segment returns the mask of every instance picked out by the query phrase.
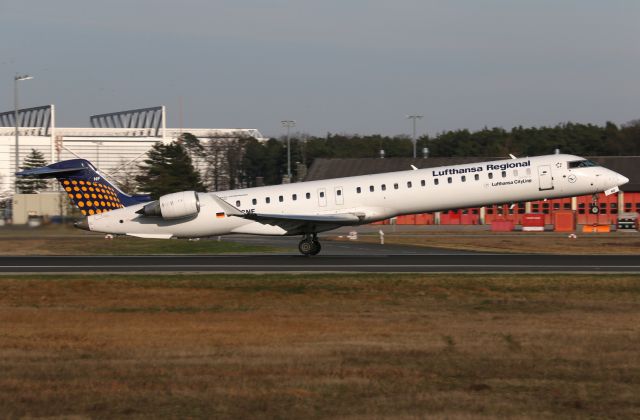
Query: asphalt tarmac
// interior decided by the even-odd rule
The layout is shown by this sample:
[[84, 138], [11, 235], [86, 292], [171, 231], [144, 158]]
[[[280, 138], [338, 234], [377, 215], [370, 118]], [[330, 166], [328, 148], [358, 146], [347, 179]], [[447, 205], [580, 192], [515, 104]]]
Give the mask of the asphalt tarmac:
[[557, 255], [508, 254], [422, 254], [330, 255], [308, 257], [292, 254], [259, 255], [173, 256], [42, 256], [0, 257], [0, 273], [149, 273], [220, 272], [256, 273], [275, 272], [410, 272], [427, 273], [431, 272], [464, 273], [483, 272], [520, 273], [560, 272], [579, 273], [598, 273], [617, 272], [640, 273], [640, 259], [636, 256], [594, 255], [565, 256]]

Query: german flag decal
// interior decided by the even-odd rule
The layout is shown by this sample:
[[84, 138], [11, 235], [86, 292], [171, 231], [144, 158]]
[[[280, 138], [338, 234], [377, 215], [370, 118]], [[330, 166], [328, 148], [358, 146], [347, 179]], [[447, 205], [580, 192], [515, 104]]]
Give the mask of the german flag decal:
[[217, 212], [216, 215], [217, 218], [223, 218], [225, 217], [225, 213], [223, 212]]

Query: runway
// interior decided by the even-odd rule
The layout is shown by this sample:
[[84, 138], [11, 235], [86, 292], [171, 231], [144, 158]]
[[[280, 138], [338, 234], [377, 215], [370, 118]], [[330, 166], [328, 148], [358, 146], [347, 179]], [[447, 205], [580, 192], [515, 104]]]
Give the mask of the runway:
[[485, 272], [508, 273], [512, 272], [525, 273], [557, 272], [574, 273], [600, 273], [613, 272], [640, 273], [640, 259], [633, 255], [576, 255], [500, 254], [424, 254], [350, 255], [323, 255], [308, 257], [292, 254], [259, 255], [171, 256], [38, 256], [0, 257], [0, 273], [182, 273], [186, 272], [219, 273], [313, 272], [372, 272], [463, 273]]

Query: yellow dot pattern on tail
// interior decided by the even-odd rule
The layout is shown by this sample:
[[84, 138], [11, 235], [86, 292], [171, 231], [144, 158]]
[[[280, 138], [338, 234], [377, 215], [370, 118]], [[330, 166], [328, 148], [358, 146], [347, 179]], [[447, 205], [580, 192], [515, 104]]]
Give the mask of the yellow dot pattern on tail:
[[70, 199], [81, 211], [82, 215], [93, 215], [124, 207], [116, 192], [113, 187], [104, 183], [80, 180], [66, 179], [61, 179], [60, 183]]

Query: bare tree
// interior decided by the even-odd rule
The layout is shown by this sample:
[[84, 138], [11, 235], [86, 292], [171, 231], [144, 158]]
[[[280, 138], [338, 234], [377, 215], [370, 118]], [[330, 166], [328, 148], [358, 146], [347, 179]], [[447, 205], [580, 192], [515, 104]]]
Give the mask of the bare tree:
[[110, 174], [110, 177], [125, 194], [134, 194], [138, 192], [138, 188], [139, 186], [136, 180], [136, 176], [140, 174], [140, 170], [136, 162], [128, 162], [121, 158], [116, 166], [116, 170]]

